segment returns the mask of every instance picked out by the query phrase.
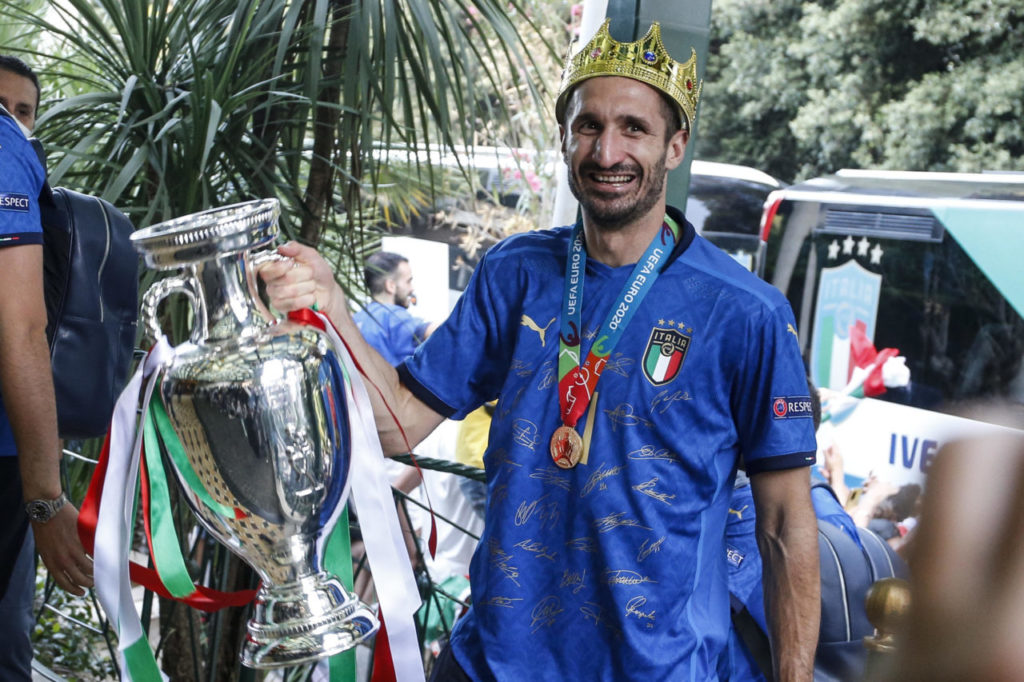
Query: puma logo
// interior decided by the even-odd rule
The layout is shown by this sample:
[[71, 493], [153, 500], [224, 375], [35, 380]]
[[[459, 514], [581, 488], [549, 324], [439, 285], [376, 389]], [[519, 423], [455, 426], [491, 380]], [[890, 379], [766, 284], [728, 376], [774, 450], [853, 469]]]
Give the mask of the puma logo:
[[728, 511], [729, 514], [733, 514], [737, 516], [739, 520], [743, 520], [743, 513], [748, 507], [748, 505], [744, 505], [741, 509], [735, 510], [730, 508]]
[[544, 327], [540, 327], [530, 316], [523, 314], [521, 318], [521, 324], [538, 333], [541, 341], [542, 347], [544, 347], [546, 343], [545, 337], [546, 331], [556, 319], [554, 316]]
[[786, 331], [791, 333], [799, 339], [798, 334], [796, 330], [791, 323], [787, 323], [787, 329]]

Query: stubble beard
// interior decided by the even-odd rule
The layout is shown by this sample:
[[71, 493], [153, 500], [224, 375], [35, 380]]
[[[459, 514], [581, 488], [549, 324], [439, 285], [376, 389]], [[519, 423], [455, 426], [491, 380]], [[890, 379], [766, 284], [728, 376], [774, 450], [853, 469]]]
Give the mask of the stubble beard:
[[609, 203], [583, 190], [578, 175], [598, 169], [591, 164], [582, 165], [577, 173], [570, 168], [568, 178], [570, 190], [581, 206], [583, 212], [597, 229], [611, 232], [620, 230], [646, 215], [660, 201], [666, 175], [665, 156], [661, 156], [647, 175], [639, 167], [620, 164], [600, 171], [612, 173], [620, 172], [634, 174], [641, 178], [640, 195], [630, 202], [628, 197], [622, 197]]

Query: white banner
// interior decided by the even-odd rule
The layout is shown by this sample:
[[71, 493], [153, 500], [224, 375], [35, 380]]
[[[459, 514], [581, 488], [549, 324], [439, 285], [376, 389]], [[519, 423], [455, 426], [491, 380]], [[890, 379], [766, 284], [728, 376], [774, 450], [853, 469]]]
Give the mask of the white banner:
[[988, 423], [874, 399], [850, 399], [852, 409], [848, 411], [836, 410], [834, 418], [824, 422], [818, 432], [818, 466], [824, 466], [822, 451], [835, 442], [843, 454], [845, 474], [861, 480], [872, 473], [897, 485], [916, 483], [923, 486], [928, 469], [941, 447], [948, 442], [962, 438], [1001, 433], [1015, 433], [1017, 430]]

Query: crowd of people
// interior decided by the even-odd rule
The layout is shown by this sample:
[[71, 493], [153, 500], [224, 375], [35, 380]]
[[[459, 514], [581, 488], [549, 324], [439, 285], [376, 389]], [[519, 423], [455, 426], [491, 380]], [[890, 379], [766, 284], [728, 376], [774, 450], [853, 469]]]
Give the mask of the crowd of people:
[[[582, 216], [576, 224], [509, 237], [484, 256], [451, 314], [440, 326], [411, 316], [412, 271], [398, 254], [376, 254], [366, 265], [370, 299], [355, 316], [329, 265], [313, 248], [289, 242], [278, 249], [290, 262], [270, 261], [260, 268], [270, 302], [280, 312], [313, 307], [332, 321], [379, 392], [371, 392], [380, 440], [388, 454], [422, 451], [438, 427], [476, 414], [485, 424], [463, 447], [487, 474], [485, 486], [447, 487], [439, 499], [461, 503], [468, 519], [479, 511], [480, 542], [464, 548], [473, 601], [432, 665], [432, 680], [526, 680], [740, 679], [813, 680], [822, 608], [818, 528], [823, 519], [857, 539], [857, 526], [874, 529], [896, 548], [909, 540], [920, 571], [907, 644], [898, 661], [901, 679], [1020, 679], [1024, 585], [1020, 535], [1024, 456], [1019, 440], [995, 443], [977, 468], [961, 447], [938, 461], [927, 495], [870, 478], [858, 492], [846, 488], [841, 451], [834, 444], [825, 456], [826, 495], [814, 493], [816, 392], [809, 384], [786, 297], [696, 234], [679, 209], [666, 204], [667, 172], [683, 163], [701, 94], [696, 53], [679, 62], [664, 50], [657, 23], [637, 42], [619, 43], [605, 24], [567, 63], [556, 104], [561, 150]], [[22, 490], [4, 490], [7, 553], [20, 555], [25, 500], [52, 503], [31, 523], [40, 555], [63, 588], [80, 595], [92, 582], [88, 558], [59, 529], [75, 521], [74, 508], [60, 500], [52, 391], [47, 391], [38, 216], [31, 208], [44, 171], [14, 119], [0, 115], [1, 197], [27, 197], [26, 211], [0, 201], [0, 236], [18, 238], [0, 243], [5, 304], [0, 305], [0, 387], [8, 401], [0, 460], [18, 460]], [[767, 645], [743, 674], [737, 670], [735, 611], [754, 613]], [[740, 609], [734, 568], [752, 565], [754, 556], [760, 569], [745, 576]], [[23, 660], [0, 669], [2, 679], [28, 679]], [[22, 104], [3, 94], [13, 77], [2, 75], [0, 102], [18, 116]], [[3, 601], [31, 595], [32, 586], [10, 583]], [[422, 482], [400, 471], [395, 480], [407, 493]], [[449, 425], [440, 431], [454, 460], [456, 435]], [[14, 79], [38, 106], [38, 90]], [[4, 654], [25, 648], [4, 636]], [[957, 558], [964, 547], [976, 548], [969, 562]]]

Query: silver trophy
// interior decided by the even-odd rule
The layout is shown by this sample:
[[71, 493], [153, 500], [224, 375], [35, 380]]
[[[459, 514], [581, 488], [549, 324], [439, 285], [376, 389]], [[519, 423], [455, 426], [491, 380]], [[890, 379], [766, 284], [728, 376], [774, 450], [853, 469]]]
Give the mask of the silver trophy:
[[[170, 294], [182, 294], [190, 301], [194, 322], [189, 343], [177, 346], [174, 361], [162, 371], [159, 395], [193, 472], [171, 465], [194, 513], [213, 535], [255, 569], [262, 580], [241, 654], [244, 666], [270, 668], [316, 660], [349, 649], [374, 634], [380, 625], [369, 608], [345, 590], [338, 579], [324, 570], [325, 528], [345, 504], [350, 460], [350, 440], [341, 371], [328, 337], [316, 328], [290, 322], [277, 323], [256, 293], [255, 260], [274, 255], [255, 251], [270, 244], [277, 234], [278, 201], [271, 199], [243, 203], [189, 215], [135, 232], [131, 240], [150, 268], [181, 271], [152, 285], [143, 299], [142, 320], [155, 339], [162, 335], [156, 308]], [[193, 491], [197, 478], [215, 503], [206, 502]]]

